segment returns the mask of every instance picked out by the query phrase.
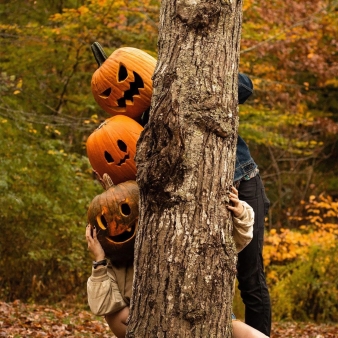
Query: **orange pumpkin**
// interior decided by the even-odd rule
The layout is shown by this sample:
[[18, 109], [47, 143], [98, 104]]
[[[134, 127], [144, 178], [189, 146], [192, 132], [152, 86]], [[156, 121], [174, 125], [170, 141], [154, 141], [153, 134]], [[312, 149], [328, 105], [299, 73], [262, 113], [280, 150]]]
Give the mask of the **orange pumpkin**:
[[122, 115], [116, 115], [116, 116], [106, 119], [88, 138], [86, 143], [87, 155], [93, 169], [102, 177], [105, 172], [111, 177], [115, 185], [124, 181], [136, 179], [136, 164], [134, 159], [136, 152], [136, 144], [141, 132], [144, 128], [138, 123], [129, 117]]
[[152, 77], [157, 60], [145, 52], [136, 48], [128, 47], [119, 48], [112, 53], [108, 59], [99, 43], [95, 42], [91, 47], [94, 55], [99, 67], [92, 76], [91, 87], [93, 95], [96, 101], [104, 111], [113, 116], [119, 114], [125, 115], [137, 120], [146, 109], [149, 108], [152, 94]]
[[87, 215], [89, 223], [97, 228], [97, 237], [101, 245], [105, 252], [106, 256], [110, 258], [113, 263], [125, 263], [133, 259], [135, 237], [138, 226], [139, 206], [139, 189], [136, 181], [126, 181], [115, 186], [107, 174], [105, 174], [102, 181], [106, 191], [94, 198], [89, 206]]

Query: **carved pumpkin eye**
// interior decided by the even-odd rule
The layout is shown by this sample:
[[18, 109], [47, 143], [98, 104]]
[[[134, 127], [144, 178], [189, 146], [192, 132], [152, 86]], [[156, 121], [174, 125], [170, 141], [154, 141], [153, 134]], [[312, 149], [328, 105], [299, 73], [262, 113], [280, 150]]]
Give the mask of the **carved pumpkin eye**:
[[103, 214], [102, 215], [98, 215], [96, 221], [97, 219], [97, 223], [102, 230], [106, 230], [108, 226], [108, 225], [105, 218]]
[[121, 82], [127, 79], [128, 75], [128, 73], [126, 67], [124, 65], [120, 64], [118, 75], [118, 82]]
[[107, 89], [99, 95], [101, 98], [106, 99], [109, 97], [112, 91], [112, 90], [113, 89], [109, 88]]
[[117, 142], [119, 149], [123, 152], [127, 152], [127, 146], [122, 140], [118, 140]]
[[114, 161], [114, 160], [110, 153], [106, 151], [104, 152], [104, 156], [107, 162], [109, 163], [113, 163]]
[[131, 209], [127, 203], [123, 203], [122, 205], [121, 203], [120, 210], [122, 215], [125, 216], [129, 216], [131, 213]]

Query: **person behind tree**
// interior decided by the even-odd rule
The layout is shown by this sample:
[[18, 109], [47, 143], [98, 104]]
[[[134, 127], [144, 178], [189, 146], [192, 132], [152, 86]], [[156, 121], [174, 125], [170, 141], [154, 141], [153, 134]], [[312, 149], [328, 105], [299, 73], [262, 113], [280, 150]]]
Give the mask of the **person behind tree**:
[[[237, 273], [238, 285], [245, 308], [245, 323], [255, 328], [266, 335], [270, 337], [271, 325], [271, 308], [270, 297], [265, 277], [262, 253], [263, 249], [264, 233], [264, 221], [270, 205], [270, 203], [266, 195], [263, 183], [259, 174], [258, 167], [251, 156], [249, 148], [242, 138], [238, 135], [236, 154], [236, 158], [234, 180], [234, 184], [238, 190], [240, 200], [246, 201], [253, 209], [255, 214], [253, 229], [253, 240], [238, 254]], [[239, 104], [243, 104], [253, 92], [253, 84], [249, 77], [243, 74], [239, 74], [238, 97]]]
[[[96, 315], [104, 316], [113, 333], [119, 338], [125, 337], [129, 313], [129, 309], [133, 278], [133, 263], [118, 266], [113, 264], [105, 257], [105, 253], [97, 237], [97, 231], [88, 224], [86, 228], [86, 239], [88, 244], [88, 248], [94, 256], [95, 262], [93, 262], [92, 273], [87, 282], [88, 303], [92, 312]], [[229, 198], [233, 205], [227, 205], [233, 216], [233, 235], [237, 251], [243, 250], [250, 242], [252, 238], [254, 217], [253, 209], [245, 202], [238, 199], [238, 192], [236, 188], [232, 186], [232, 192], [229, 192]], [[233, 326], [234, 338], [267, 338], [262, 333], [240, 321], [233, 320]]]

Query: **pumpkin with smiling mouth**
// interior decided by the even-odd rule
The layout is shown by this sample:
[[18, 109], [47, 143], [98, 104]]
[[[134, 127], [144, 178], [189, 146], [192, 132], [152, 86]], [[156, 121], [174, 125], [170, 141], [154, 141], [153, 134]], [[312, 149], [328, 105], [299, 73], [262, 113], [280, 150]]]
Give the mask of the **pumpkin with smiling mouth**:
[[134, 243], [138, 226], [139, 204], [139, 189], [136, 181], [128, 181], [115, 185], [107, 174], [104, 174], [101, 183], [106, 189], [102, 194], [96, 196], [92, 201], [88, 209], [87, 217], [89, 223], [97, 228], [97, 237], [106, 255], [114, 263], [124, 263], [133, 259], [134, 251]]
[[143, 128], [139, 123], [128, 117], [123, 115], [118, 115], [107, 119], [88, 137], [86, 144], [88, 158], [94, 171], [98, 172], [101, 177], [106, 173], [110, 176], [115, 185], [128, 180], [135, 180], [137, 171], [134, 159], [136, 152], [136, 144]]
[[116, 49], [108, 58], [101, 46], [98, 42], [94, 42], [91, 47], [93, 53], [99, 67], [93, 74], [91, 84], [92, 93], [96, 101], [104, 111], [113, 116], [119, 114], [128, 116], [138, 121], [142, 114], [150, 105], [152, 94], [152, 78], [157, 60], [140, 49], [129, 47], [124, 47]]

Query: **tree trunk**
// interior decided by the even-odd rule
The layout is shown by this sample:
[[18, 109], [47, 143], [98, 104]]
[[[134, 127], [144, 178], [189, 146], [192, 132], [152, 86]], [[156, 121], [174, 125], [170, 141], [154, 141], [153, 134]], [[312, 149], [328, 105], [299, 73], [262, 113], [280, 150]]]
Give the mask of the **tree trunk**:
[[137, 154], [138, 178], [141, 194], [140, 199], [140, 225], [136, 244], [135, 273], [127, 337], [223, 337], [232, 337], [231, 315], [237, 256], [232, 236], [232, 218], [225, 206], [229, 189], [233, 181], [238, 122], [237, 81], [241, 25], [241, 1], [162, 0], [159, 33], [159, 55], [154, 77], [154, 86], [150, 119], [139, 141]]

